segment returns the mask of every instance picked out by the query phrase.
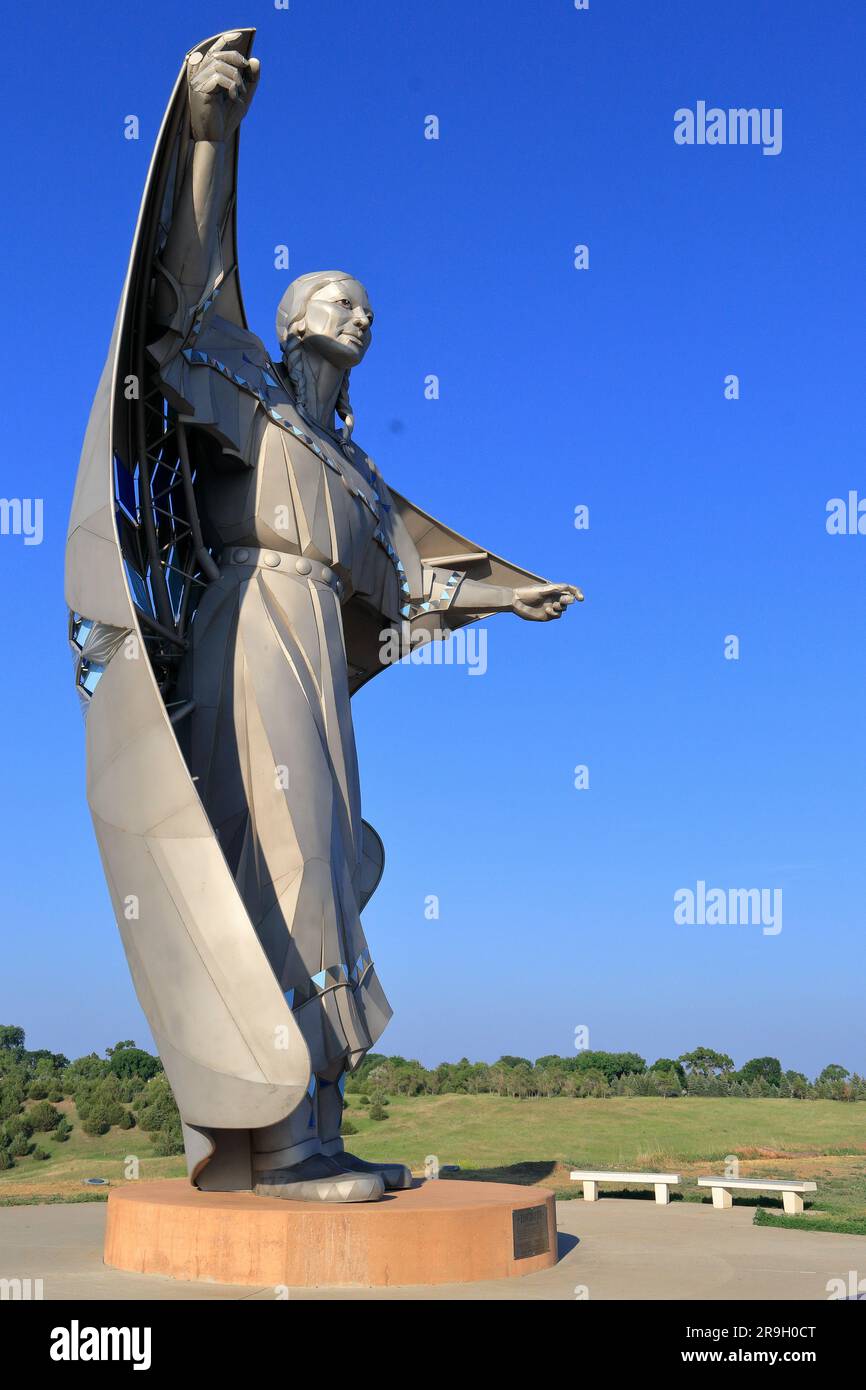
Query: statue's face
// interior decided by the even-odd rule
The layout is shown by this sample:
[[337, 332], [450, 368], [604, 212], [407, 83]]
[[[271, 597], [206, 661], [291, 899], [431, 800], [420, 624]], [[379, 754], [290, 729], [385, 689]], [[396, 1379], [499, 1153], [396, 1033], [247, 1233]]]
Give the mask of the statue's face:
[[353, 278], [331, 282], [316, 291], [307, 302], [305, 313], [306, 329], [303, 336], [304, 350], [315, 352], [339, 369], [350, 370], [361, 362], [370, 344], [373, 313], [364, 287]]

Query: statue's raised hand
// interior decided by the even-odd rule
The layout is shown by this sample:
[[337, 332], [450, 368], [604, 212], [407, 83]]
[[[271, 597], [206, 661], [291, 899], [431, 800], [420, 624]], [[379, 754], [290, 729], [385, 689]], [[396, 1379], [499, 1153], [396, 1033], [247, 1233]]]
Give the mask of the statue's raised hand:
[[234, 133], [249, 108], [258, 81], [260, 65], [257, 59], [249, 59], [231, 46], [242, 36], [236, 30], [222, 35], [205, 54], [197, 51], [190, 55], [187, 66], [189, 105], [193, 138], [197, 141], [224, 142]]
[[567, 584], [542, 584], [515, 589], [513, 593], [512, 608], [515, 614], [527, 620], [538, 621], [547, 621], [559, 618], [568, 606], [576, 600], [582, 600], [583, 595], [578, 587]]

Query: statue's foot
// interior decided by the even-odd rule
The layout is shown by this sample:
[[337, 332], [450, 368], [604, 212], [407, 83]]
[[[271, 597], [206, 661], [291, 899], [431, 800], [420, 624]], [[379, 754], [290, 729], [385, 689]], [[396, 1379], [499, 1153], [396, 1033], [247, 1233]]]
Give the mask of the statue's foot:
[[377, 1200], [383, 1195], [385, 1184], [382, 1176], [371, 1168], [369, 1172], [350, 1171], [339, 1162], [320, 1154], [316, 1154], [290, 1167], [265, 1171], [259, 1174], [255, 1187], [256, 1194], [293, 1200], [344, 1203]]
[[385, 1190], [401, 1190], [411, 1188], [413, 1182], [411, 1172], [407, 1166], [397, 1163], [393, 1164], [385, 1163], [369, 1162], [347, 1152], [341, 1152], [334, 1155], [334, 1160], [342, 1168], [357, 1174], [378, 1174], [383, 1179]]

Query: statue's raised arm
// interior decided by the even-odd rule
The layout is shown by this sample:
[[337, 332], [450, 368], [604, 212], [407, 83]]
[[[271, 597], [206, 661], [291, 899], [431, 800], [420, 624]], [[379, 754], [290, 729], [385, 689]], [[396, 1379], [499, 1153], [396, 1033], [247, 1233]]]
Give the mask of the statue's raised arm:
[[186, 60], [186, 91], [192, 152], [188, 155], [165, 246], [156, 264], [160, 273], [155, 302], [156, 319], [182, 330], [187, 326], [183, 320], [230, 268], [222, 264], [226, 219], [234, 217], [236, 138], [241, 121], [249, 109], [259, 78], [259, 60], [248, 56], [253, 34], [234, 30], [193, 51]]

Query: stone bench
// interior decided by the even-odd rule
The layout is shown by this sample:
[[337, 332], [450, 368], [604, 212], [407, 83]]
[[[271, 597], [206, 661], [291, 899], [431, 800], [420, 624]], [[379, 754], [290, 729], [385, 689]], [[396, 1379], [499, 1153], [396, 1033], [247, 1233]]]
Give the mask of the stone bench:
[[654, 1187], [656, 1204], [668, 1204], [670, 1200], [669, 1186], [679, 1184], [680, 1178], [679, 1174], [661, 1173], [643, 1173], [603, 1170], [575, 1170], [570, 1173], [571, 1180], [583, 1182], [583, 1195], [585, 1201], [596, 1201], [598, 1197], [598, 1185], [602, 1182], [624, 1183]]
[[711, 1188], [714, 1208], [724, 1209], [732, 1207], [732, 1192], [742, 1190], [754, 1190], [760, 1192], [781, 1192], [784, 1212], [790, 1214], [798, 1214], [803, 1212], [803, 1193], [817, 1191], [817, 1184], [813, 1181], [806, 1181], [740, 1178], [735, 1179], [718, 1176], [698, 1178], [698, 1186]]

